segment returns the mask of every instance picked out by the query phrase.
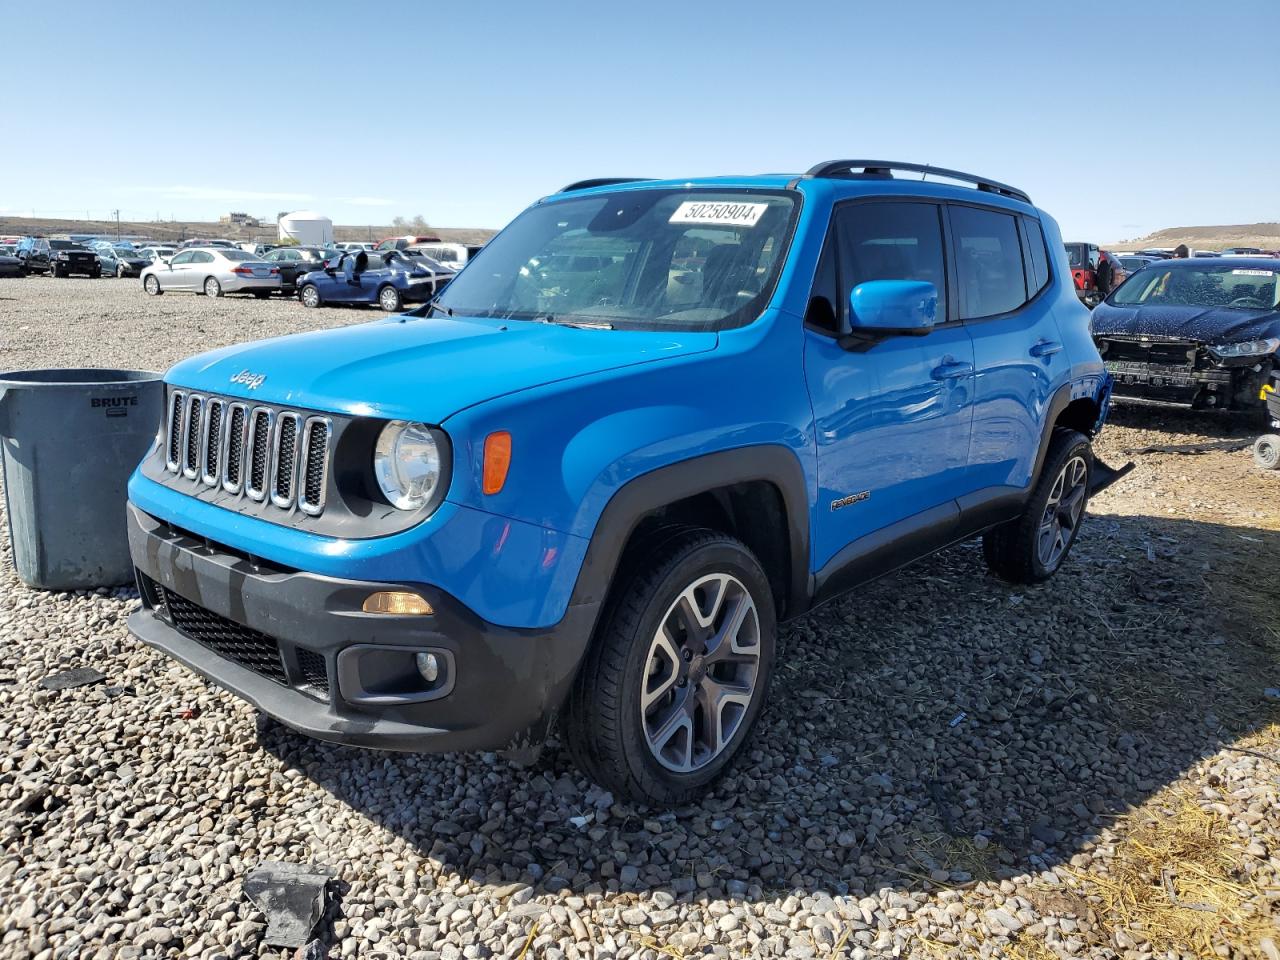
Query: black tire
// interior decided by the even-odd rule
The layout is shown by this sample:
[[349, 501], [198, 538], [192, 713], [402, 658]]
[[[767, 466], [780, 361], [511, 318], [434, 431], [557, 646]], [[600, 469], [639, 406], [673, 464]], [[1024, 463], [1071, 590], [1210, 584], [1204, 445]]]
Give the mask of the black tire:
[[202, 288], [205, 295], [214, 298], [223, 296], [223, 291], [220, 284], [215, 277], [209, 276], [204, 282]]
[[124, 279], [126, 275], [126, 267], [122, 264], [118, 264], [115, 272], [117, 279]]
[[143, 282], [144, 289], [149, 295], [156, 296], [163, 295], [163, 291], [157, 277], [153, 274], [149, 274]]
[[1274, 434], [1265, 434], [1257, 438], [1253, 446], [1252, 454], [1255, 464], [1260, 468], [1266, 470], [1280, 470], [1280, 435]]
[[314, 284], [306, 283], [298, 292], [298, 298], [304, 307], [311, 308], [317, 308], [321, 306], [323, 302], [318, 289]]
[[56, 267], [51, 265], [48, 269], [49, 276], [52, 278], [60, 278], [61, 274]]
[[[768, 579], [753, 555], [736, 539], [707, 529], [672, 525], [653, 533], [640, 545], [628, 551], [570, 695], [566, 712], [565, 741], [579, 767], [599, 785], [639, 803], [676, 806], [697, 796], [721, 776], [748, 739], [766, 701], [773, 664], [776, 633], [776, 614]], [[717, 576], [729, 578], [736, 593], [735, 604], [745, 597], [754, 603], [755, 618], [747, 620], [750, 680], [747, 704], [724, 704], [718, 715], [733, 713], [733, 726], [718, 752], [704, 753], [700, 765], [682, 773], [667, 767], [654, 750], [641, 706], [643, 693], [653, 679], [650, 669], [657, 634], [676, 612], [678, 598], [705, 578]], [[706, 733], [706, 712], [700, 699], [702, 675], [726, 685], [738, 682], [714, 676], [719, 666], [706, 667], [701, 656], [687, 657], [682, 643], [680, 660], [671, 657], [668, 681], [660, 681], [662, 702], [672, 697], [669, 717], [679, 712], [674, 698], [682, 698], [690, 707], [687, 738], [689, 761], [693, 761], [698, 730]], [[726, 589], [710, 616], [713, 633], [725, 625], [731, 612]]]
[[89, 273], [89, 277], [93, 279], [97, 279], [101, 278], [102, 273], [100, 268]]
[[[1075, 541], [1087, 510], [1093, 462], [1089, 439], [1075, 430], [1057, 429], [1053, 435], [1039, 476], [1022, 515], [987, 532], [983, 539], [984, 558], [992, 572], [1005, 581], [1022, 584], [1044, 582], [1059, 569]], [[1064, 529], [1065, 513], [1059, 508], [1049, 522], [1058, 522], [1057, 534], [1062, 536], [1061, 550], [1055, 547], [1047, 557], [1041, 540], [1055, 539], [1052, 528], [1046, 529], [1046, 521], [1059, 479], [1070, 466], [1075, 472], [1077, 460], [1083, 463], [1082, 490], [1077, 510], [1072, 507], [1074, 518], [1068, 529]], [[1067, 477], [1068, 485], [1075, 477]]]
[[394, 286], [386, 285], [378, 291], [378, 306], [385, 312], [393, 313], [402, 310], [402, 299], [398, 291]]

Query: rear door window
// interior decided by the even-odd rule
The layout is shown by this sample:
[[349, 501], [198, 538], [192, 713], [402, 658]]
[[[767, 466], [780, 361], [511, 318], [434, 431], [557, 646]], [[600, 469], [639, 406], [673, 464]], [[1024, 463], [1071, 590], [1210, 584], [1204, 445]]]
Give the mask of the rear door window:
[[1014, 215], [969, 206], [955, 205], [949, 210], [955, 247], [960, 315], [961, 319], [976, 319], [1000, 315], [1018, 309], [1028, 298], [1021, 244]]

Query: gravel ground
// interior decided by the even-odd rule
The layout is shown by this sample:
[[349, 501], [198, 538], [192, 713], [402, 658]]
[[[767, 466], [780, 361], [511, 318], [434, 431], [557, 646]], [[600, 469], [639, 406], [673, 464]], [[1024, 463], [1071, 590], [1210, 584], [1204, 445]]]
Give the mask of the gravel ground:
[[[323, 745], [254, 718], [254, 711], [128, 637], [123, 620], [137, 602], [133, 590], [60, 595], [23, 589], [0, 557], [0, 957], [289, 957], [263, 944], [264, 918], [241, 892], [246, 873], [267, 859], [320, 864], [333, 870], [332, 901], [307, 957], [881, 957], [1280, 957], [1279, 701], [1264, 691], [1279, 686], [1280, 477], [1253, 469], [1246, 449], [1198, 454], [1139, 454], [1136, 473], [1096, 500], [1072, 559], [1048, 586], [1012, 589], [987, 575], [976, 544], [962, 545], [828, 605], [783, 631], [771, 702], [748, 753], [701, 804], [669, 812], [638, 809], [599, 793], [554, 746], [530, 769], [490, 756], [393, 756]], [[0, 366], [121, 365], [157, 368], [212, 345], [374, 318], [370, 311], [306, 310], [293, 303], [143, 294], [133, 281], [0, 280]], [[1249, 426], [1214, 418], [1122, 406], [1098, 445], [1113, 464], [1145, 445], [1253, 437]], [[103, 670], [106, 682], [53, 694], [36, 685], [44, 674], [85, 664]]]

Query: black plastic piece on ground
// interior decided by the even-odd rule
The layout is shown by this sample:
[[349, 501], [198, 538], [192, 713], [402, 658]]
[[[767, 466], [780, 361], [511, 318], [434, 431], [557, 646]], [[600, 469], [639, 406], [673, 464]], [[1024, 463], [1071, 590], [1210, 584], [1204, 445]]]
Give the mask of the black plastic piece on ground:
[[294, 948], [305, 946], [310, 939], [311, 932], [324, 913], [326, 888], [332, 873], [322, 867], [268, 861], [250, 873], [244, 881], [244, 891], [266, 916], [268, 925], [263, 938], [267, 944]]
[[1092, 496], [1106, 489], [1131, 472], [1136, 466], [1134, 462], [1130, 461], [1120, 468], [1112, 468], [1100, 459], [1095, 457], [1091, 478], [1089, 494]]
[[49, 675], [41, 679], [39, 685], [46, 690], [57, 691], [98, 683], [106, 679], [106, 675], [93, 668], [78, 668]]

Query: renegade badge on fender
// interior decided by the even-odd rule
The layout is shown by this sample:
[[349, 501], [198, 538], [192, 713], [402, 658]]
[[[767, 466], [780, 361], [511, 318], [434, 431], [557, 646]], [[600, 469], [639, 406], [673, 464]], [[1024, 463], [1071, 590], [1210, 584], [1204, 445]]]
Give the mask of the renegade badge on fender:
[[[1045, 580], [1066, 560], [1093, 492], [1119, 475], [1094, 458], [1090, 441], [1105, 421], [1110, 385], [1074, 288], [1058, 226], [1020, 191], [983, 177], [895, 162], [823, 162], [805, 174], [662, 181], [604, 179], [575, 184], [532, 205], [476, 256], [436, 299], [408, 316], [212, 351], [171, 369], [161, 436], [130, 482], [129, 534], [144, 606], [129, 619], [134, 634], [301, 732], [336, 742], [411, 751], [518, 749], [538, 744], [554, 720], [584, 769], [603, 786], [642, 802], [682, 803], [704, 789], [739, 753], [766, 703], [779, 621], [949, 544], [981, 534], [988, 566], [1017, 583]], [[894, 179], [898, 169], [947, 180]]]

